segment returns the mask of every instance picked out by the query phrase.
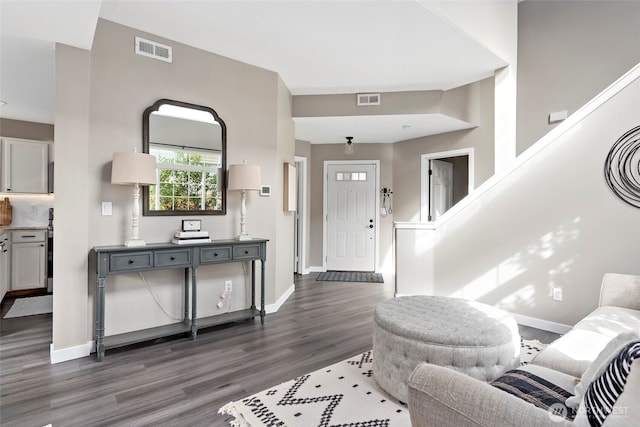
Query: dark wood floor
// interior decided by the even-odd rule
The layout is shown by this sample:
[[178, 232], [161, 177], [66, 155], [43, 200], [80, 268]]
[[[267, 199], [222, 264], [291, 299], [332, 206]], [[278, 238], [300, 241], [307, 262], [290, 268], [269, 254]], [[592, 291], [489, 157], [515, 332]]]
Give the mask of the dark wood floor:
[[[49, 359], [49, 345], [51, 341], [51, 314], [0, 320], [0, 426], [109, 426], [122, 425], [203, 426], [228, 426], [228, 417], [217, 414], [218, 408], [227, 403], [365, 351], [371, 347], [371, 325], [374, 305], [392, 296], [392, 284], [316, 282], [314, 275], [296, 277], [296, 291], [278, 312], [267, 316], [265, 326], [258, 321], [248, 321], [201, 331], [196, 341], [181, 337], [108, 351], [103, 363], [96, 362], [94, 356], [51, 365]], [[549, 342], [557, 336], [530, 328], [521, 328], [525, 338]], [[12, 301], [3, 302], [0, 312], [4, 315]]]

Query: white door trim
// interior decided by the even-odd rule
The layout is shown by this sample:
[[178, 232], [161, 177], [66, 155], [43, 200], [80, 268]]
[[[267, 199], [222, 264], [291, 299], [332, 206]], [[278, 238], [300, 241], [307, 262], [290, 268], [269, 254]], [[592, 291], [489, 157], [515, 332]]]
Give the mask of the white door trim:
[[380, 160], [332, 160], [330, 161], [324, 161], [323, 172], [323, 243], [322, 266], [322, 271], [326, 271], [328, 230], [327, 229], [328, 223], [327, 219], [328, 211], [327, 207], [328, 167], [330, 165], [361, 164], [374, 164], [376, 169], [375, 178], [375, 186], [374, 190], [375, 198], [375, 224], [374, 263], [374, 268], [376, 272], [378, 271], [379, 261], [380, 222], [380, 197], [378, 197], [380, 190]]
[[299, 198], [297, 206], [299, 217], [299, 224], [298, 228], [299, 234], [299, 245], [298, 274], [308, 274], [309, 270], [306, 264], [307, 231], [308, 218], [307, 199], [307, 157], [295, 156], [294, 160], [296, 164], [300, 163], [302, 168], [298, 171], [300, 178], [298, 189]]
[[439, 159], [451, 157], [464, 156], [468, 156], [468, 194], [471, 194], [474, 188], [474, 148], [466, 148], [447, 151], [434, 153], [430, 153], [421, 155], [421, 173], [420, 184], [421, 188], [420, 217], [420, 222], [428, 222], [429, 213], [428, 210], [428, 203], [430, 195], [430, 191], [429, 186], [424, 184], [428, 181], [428, 164], [429, 160]]

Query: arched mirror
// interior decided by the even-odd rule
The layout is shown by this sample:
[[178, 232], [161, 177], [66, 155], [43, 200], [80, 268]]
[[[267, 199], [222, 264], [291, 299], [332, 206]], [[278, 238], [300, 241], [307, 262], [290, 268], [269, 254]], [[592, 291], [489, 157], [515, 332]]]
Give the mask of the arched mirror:
[[162, 98], [145, 110], [143, 116], [143, 151], [156, 157], [157, 165], [156, 184], [143, 187], [143, 215], [222, 215], [226, 213], [225, 173], [226, 167], [226, 126], [212, 108]]

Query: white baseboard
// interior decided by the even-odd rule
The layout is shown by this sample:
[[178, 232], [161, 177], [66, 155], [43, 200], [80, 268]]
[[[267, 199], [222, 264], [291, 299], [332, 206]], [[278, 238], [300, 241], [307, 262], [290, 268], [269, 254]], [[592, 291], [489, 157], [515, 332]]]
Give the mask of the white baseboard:
[[564, 334], [570, 331], [572, 328], [571, 326], [563, 324], [530, 317], [512, 313], [510, 313], [515, 319], [518, 324], [520, 324], [531, 327], [559, 334]]
[[265, 310], [266, 314], [269, 314], [277, 312], [280, 308], [293, 293], [294, 293], [295, 289], [295, 285], [291, 285], [291, 287], [280, 297], [276, 303], [267, 305], [265, 306]]
[[308, 269], [309, 272], [324, 272], [326, 271], [324, 267], [320, 266], [309, 266]]
[[61, 349], [59, 350], [54, 350], [53, 343], [50, 344], [50, 360], [51, 364], [55, 364], [67, 361], [89, 356], [93, 349], [94, 352], [95, 342], [92, 340], [83, 345]]
[[[543, 330], [559, 334], [564, 334], [568, 332], [572, 329], [572, 326], [531, 317], [517, 314], [513, 313], [508, 313], [513, 316], [517, 323], [527, 326]], [[394, 297], [412, 296], [417, 294], [405, 294], [395, 293]]]

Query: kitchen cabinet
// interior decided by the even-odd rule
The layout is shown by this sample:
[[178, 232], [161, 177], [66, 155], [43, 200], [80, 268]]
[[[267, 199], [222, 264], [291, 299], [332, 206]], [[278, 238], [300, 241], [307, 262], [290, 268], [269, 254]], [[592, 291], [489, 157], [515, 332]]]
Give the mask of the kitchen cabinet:
[[33, 289], [46, 287], [46, 230], [18, 230], [11, 232], [11, 284], [10, 289], [14, 290]]
[[48, 185], [49, 169], [49, 144], [41, 141], [36, 141], [4, 138], [1, 142], [2, 147], [1, 154], [2, 173], [0, 177], [1, 184], [0, 191], [7, 193], [48, 193], [49, 189]]
[[10, 287], [10, 257], [9, 232], [0, 232], [0, 302], [3, 298]]

